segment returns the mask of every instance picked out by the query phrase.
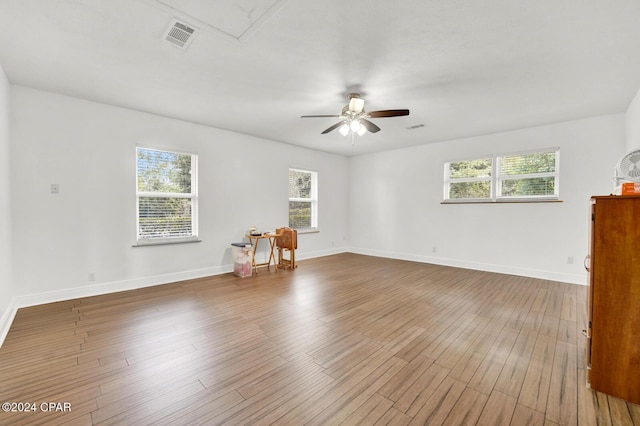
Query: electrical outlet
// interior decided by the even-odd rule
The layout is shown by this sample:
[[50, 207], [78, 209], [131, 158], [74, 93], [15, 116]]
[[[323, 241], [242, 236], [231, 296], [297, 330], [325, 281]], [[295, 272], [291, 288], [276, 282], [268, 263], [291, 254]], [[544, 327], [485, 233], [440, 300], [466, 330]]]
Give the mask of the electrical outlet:
[[96, 280], [95, 273], [96, 272], [90, 272], [88, 275], [88, 280], [90, 281], [94, 281]]
[[435, 253], [437, 252], [437, 247], [435, 246], [432, 247], [432, 252]]
[[567, 264], [573, 264], [574, 262], [574, 257], [572, 256], [568, 256], [567, 259]]

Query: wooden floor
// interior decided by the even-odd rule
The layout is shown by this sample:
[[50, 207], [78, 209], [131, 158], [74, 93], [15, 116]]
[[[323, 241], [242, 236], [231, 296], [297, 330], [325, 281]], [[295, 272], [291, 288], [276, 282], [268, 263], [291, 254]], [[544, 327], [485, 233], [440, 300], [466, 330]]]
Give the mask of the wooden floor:
[[583, 351], [586, 287], [534, 279], [349, 254], [342, 254], [300, 262], [296, 271], [260, 272], [257, 276], [241, 279], [230, 274], [115, 294], [68, 301], [19, 310], [0, 353], [0, 402], [35, 403], [36, 412], [0, 413], [1, 425], [38, 424], [154, 424], [302, 424], [555, 425], [640, 425], [640, 407], [586, 389]]

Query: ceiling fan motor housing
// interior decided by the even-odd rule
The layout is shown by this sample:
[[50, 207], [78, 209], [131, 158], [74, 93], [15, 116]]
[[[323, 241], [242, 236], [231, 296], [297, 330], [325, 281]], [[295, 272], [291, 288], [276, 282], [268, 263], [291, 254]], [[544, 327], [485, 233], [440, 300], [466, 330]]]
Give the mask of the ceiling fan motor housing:
[[361, 96], [357, 93], [350, 93], [348, 96], [349, 101], [348, 108], [350, 112], [358, 114], [364, 112], [364, 100], [359, 97]]

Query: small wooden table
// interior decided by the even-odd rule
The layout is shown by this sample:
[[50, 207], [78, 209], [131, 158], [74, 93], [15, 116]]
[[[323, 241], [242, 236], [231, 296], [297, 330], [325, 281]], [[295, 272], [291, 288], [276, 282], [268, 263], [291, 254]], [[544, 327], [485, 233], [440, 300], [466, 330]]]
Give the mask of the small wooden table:
[[[253, 246], [252, 267], [256, 274], [258, 273], [257, 268], [261, 266], [266, 266], [269, 271], [269, 269], [272, 259], [275, 268], [277, 272], [277, 265], [276, 258], [274, 252], [276, 238], [280, 236], [280, 234], [274, 233], [267, 233], [269, 234], [255, 235], [246, 235], [250, 242]], [[269, 258], [267, 262], [261, 263], [256, 263], [256, 254], [258, 242], [263, 239], [267, 239], [270, 245]]]

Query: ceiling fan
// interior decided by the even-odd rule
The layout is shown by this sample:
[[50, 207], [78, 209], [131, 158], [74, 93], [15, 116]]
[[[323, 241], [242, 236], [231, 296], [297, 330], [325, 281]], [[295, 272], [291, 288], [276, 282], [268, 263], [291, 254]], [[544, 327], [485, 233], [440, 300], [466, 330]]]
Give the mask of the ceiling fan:
[[360, 98], [360, 93], [349, 93], [347, 97], [350, 102], [344, 106], [340, 115], [309, 115], [301, 116], [301, 118], [307, 118], [330, 117], [340, 118], [340, 121], [323, 131], [322, 134], [328, 133], [338, 128], [342, 136], [346, 136], [350, 133], [354, 134], [356, 133], [361, 136], [367, 132], [375, 133], [381, 130], [377, 125], [367, 119], [372, 118], [378, 118], [402, 116], [409, 115], [409, 109], [382, 110], [367, 112], [364, 109], [364, 99]]

